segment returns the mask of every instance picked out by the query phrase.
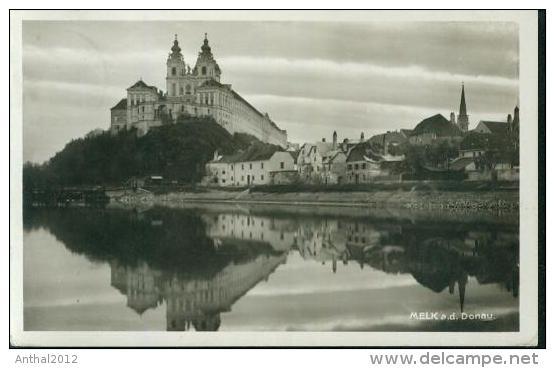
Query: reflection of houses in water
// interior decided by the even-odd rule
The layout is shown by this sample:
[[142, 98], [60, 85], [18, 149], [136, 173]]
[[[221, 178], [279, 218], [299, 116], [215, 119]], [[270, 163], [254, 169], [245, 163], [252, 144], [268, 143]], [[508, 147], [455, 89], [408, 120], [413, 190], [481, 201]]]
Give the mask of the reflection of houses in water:
[[338, 259], [346, 265], [350, 257], [346, 246], [345, 225], [344, 221], [325, 219], [321, 221], [311, 222], [300, 224], [296, 236], [297, 240], [296, 245], [301, 256], [305, 259], [313, 259], [324, 264], [329, 260], [332, 264], [332, 269], [334, 273], [336, 272]]
[[276, 255], [261, 254], [245, 263], [236, 263], [232, 262], [215, 274], [207, 278], [200, 276], [191, 276], [167, 275], [162, 271], [152, 269], [144, 263], [136, 267], [122, 266], [115, 262], [111, 262], [111, 285], [116, 288], [127, 296], [127, 305], [140, 314], [151, 308], [155, 308], [164, 301], [166, 302], [166, 311], [167, 331], [178, 331], [189, 330], [192, 325], [196, 331], [205, 331], [218, 330], [220, 323], [220, 313], [230, 311], [233, 304], [249, 290], [262, 280], [267, 280], [268, 276], [281, 264], [285, 262], [286, 253]]
[[384, 225], [378, 226], [369, 223], [359, 222], [351, 222], [346, 226], [347, 234], [347, 247], [353, 259], [357, 259], [362, 269], [364, 267], [365, 259], [377, 251], [380, 255], [382, 263], [378, 268], [391, 273], [397, 273], [400, 271], [395, 269], [397, 263], [395, 254], [404, 252], [404, 248], [396, 245], [390, 245], [399, 242], [399, 236], [402, 232], [401, 228], [397, 226]]
[[346, 247], [346, 237], [342, 222], [337, 220], [313, 220], [300, 222], [292, 220], [238, 213], [210, 215], [203, 216], [204, 221], [207, 225], [207, 235], [213, 238], [217, 245], [222, 241], [237, 240], [270, 244], [275, 251], [288, 251], [295, 246], [304, 259], [314, 259], [319, 262], [331, 261], [334, 272], [337, 266], [337, 261], [340, 260], [346, 263], [349, 257]]
[[[143, 266], [128, 272], [125, 279], [129, 307], [140, 313], [146, 309], [155, 307], [165, 300], [167, 305], [167, 330], [186, 330], [192, 326], [197, 330], [217, 329], [220, 323], [219, 314], [229, 310], [232, 304], [260, 280], [266, 278], [281, 262], [285, 262], [286, 252], [296, 248], [305, 261], [311, 259], [323, 264], [330, 261], [332, 270], [336, 272], [338, 263], [346, 264], [351, 260], [356, 260], [361, 266], [368, 265], [375, 269], [394, 274], [411, 274], [419, 284], [438, 293], [448, 289], [450, 294], [458, 294], [461, 312], [464, 306], [466, 288], [469, 277], [475, 277], [480, 284], [496, 283], [504, 285], [514, 296], [518, 296], [518, 234], [512, 231], [453, 229], [441, 227], [431, 223], [418, 224], [412, 223], [396, 224], [328, 218], [294, 220], [241, 213], [223, 213], [219, 214], [203, 214], [202, 219], [206, 227], [206, 235], [214, 240], [215, 245], [231, 244], [245, 246], [250, 249], [269, 249], [280, 252], [280, 256], [257, 255], [253, 260], [242, 264], [230, 263], [211, 278], [168, 278]], [[113, 286], [125, 290], [117, 270], [113, 270]]]
[[207, 234], [217, 242], [235, 240], [259, 242], [270, 244], [273, 249], [283, 251], [295, 247], [304, 260], [312, 259], [323, 264], [331, 262], [332, 271], [336, 272], [338, 263], [347, 264], [349, 260], [356, 260], [363, 269], [365, 264], [388, 273], [411, 273], [421, 285], [437, 292], [444, 290], [451, 284], [463, 284], [462, 280], [469, 275], [475, 277], [480, 284], [495, 283], [504, 284], [514, 295], [518, 295], [518, 233], [509, 231], [497, 231], [455, 230], [439, 227], [435, 224], [392, 224], [383, 222], [353, 221], [342, 219], [309, 219], [305, 218], [301, 221], [287, 220], [248, 214], [229, 214], [203, 215], [204, 221], [207, 225]]
[[292, 247], [295, 242], [295, 234], [296, 226], [292, 221], [267, 217], [252, 216], [248, 214], [229, 213], [223, 214], [202, 216], [207, 225], [207, 235], [217, 240], [221, 240], [227, 238], [248, 241], [264, 242], [270, 244], [276, 251], [287, 251]]

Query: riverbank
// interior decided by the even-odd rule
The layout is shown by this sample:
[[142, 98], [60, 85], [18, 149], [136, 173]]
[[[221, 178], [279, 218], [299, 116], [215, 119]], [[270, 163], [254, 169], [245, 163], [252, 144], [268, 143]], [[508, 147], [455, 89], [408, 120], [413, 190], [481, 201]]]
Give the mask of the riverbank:
[[279, 192], [246, 189], [242, 191], [237, 191], [212, 189], [199, 191], [188, 191], [157, 193], [145, 191], [115, 191], [107, 193], [111, 201], [116, 203], [133, 205], [142, 204], [164, 205], [187, 202], [210, 202], [301, 205], [382, 208], [433, 209], [455, 210], [461, 209], [519, 211], [519, 193], [518, 188], [501, 188], [485, 191], [437, 190], [433, 188], [413, 189], [407, 190], [385, 190], [381, 189], [370, 191], [317, 191], [289, 192], [285, 191]]

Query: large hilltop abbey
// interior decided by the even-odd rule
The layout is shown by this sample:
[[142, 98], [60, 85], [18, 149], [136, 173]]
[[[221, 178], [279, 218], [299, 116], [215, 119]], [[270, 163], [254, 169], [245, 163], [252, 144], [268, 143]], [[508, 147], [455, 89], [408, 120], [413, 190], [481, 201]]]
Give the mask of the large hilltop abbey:
[[145, 134], [150, 128], [159, 126], [167, 122], [175, 122], [180, 115], [200, 117], [210, 116], [219, 124], [231, 133], [249, 133], [264, 142], [286, 147], [287, 143], [287, 134], [285, 130], [281, 130], [270, 118], [267, 113], [260, 112], [236, 92], [232, 88], [230, 84], [220, 84], [221, 69], [215, 60], [206, 35], [194, 67], [185, 63], [176, 35], [173, 45], [167, 59], [166, 94], [140, 80], [127, 89], [127, 98], [123, 99], [111, 109], [111, 131], [116, 132], [123, 129], [137, 128], [139, 134]]

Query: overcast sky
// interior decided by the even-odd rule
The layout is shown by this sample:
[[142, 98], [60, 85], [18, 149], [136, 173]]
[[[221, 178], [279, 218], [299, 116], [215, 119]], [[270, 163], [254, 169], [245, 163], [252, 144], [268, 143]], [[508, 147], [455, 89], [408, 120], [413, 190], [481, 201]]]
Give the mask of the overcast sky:
[[362, 130], [367, 137], [384, 131], [413, 127], [424, 118], [440, 112], [448, 118], [451, 111], [458, 112], [461, 82], [465, 83], [467, 106], [472, 128], [482, 119], [505, 120], [518, 101], [518, 27], [512, 23], [334, 23], [312, 22], [97, 22], [71, 21], [63, 22], [25, 21], [23, 27], [23, 119], [24, 161], [41, 162], [48, 159], [71, 139], [81, 137], [94, 128], [109, 128], [109, 109], [125, 96], [127, 88], [139, 79], [165, 90], [166, 59], [176, 33], [187, 64], [194, 64], [206, 31], [215, 57], [222, 71], [221, 81], [230, 85], [261, 111], [267, 112], [280, 127], [287, 130], [290, 142], [302, 142], [329, 138], [336, 129], [340, 139], [358, 137]]

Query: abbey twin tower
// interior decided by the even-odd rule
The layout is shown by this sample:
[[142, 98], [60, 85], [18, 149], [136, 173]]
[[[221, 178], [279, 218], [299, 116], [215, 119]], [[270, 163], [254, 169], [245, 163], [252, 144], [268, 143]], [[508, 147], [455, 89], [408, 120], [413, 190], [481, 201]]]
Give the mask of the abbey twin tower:
[[220, 84], [221, 69], [215, 60], [206, 35], [194, 67], [185, 63], [176, 35], [173, 45], [167, 59], [166, 93], [140, 80], [127, 89], [127, 97], [111, 108], [111, 131], [115, 133], [123, 129], [136, 128], [139, 135], [147, 134], [148, 130], [166, 123], [174, 123], [181, 116], [211, 117], [220, 125], [231, 133], [249, 133], [264, 142], [286, 147], [287, 143], [287, 134], [285, 130], [281, 130], [270, 118], [267, 113], [262, 113], [258, 110], [232, 89], [231, 84]]

